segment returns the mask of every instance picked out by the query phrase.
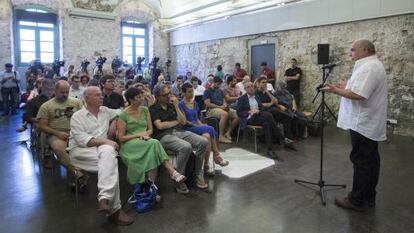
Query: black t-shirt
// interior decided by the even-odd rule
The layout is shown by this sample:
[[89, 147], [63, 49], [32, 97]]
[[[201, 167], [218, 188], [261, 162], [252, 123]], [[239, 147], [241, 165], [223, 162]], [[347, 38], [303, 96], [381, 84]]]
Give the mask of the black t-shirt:
[[24, 115], [25, 121], [31, 122], [30, 119], [32, 117], [36, 117], [39, 110], [42, 104], [48, 101], [50, 99], [46, 96], [42, 95], [38, 95], [29, 101], [28, 102], [26, 106], [26, 110]]
[[115, 92], [113, 92], [108, 95], [104, 94], [103, 95], [103, 106], [105, 106], [111, 109], [118, 109], [122, 107], [124, 107], [124, 101], [123, 96]]
[[[173, 121], [177, 120], [177, 113], [174, 106], [171, 104], [167, 104], [167, 109], [163, 109], [160, 104], [156, 102], [156, 103], [151, 106], [149, 108], [152, 121], [155, 122], [156, 120], [160, 120], [162, 122], [169, 121]], [[160, 139], [165, 135], [171, 133], [175, 128], [175, 130], [179, 130], [181, 129], [177, 126], [168, 129], [160, 130], [154, 125], [153, 124], [155, 138]]]
[[262, 103], [269, 103], [271, 102], [271, 98], [268, 96], [266, 92], [257, 91], [256, 94], [257, 96], [261, 102]]
[[[293, 80], [287, 81], [287, 90], [291, 93], [296, 92], [294, 91], [299, 91], [300, 87], [300, 79], [298, 80]], [[296, 68], [290, 68], [285, 71], [285, 76], [295, 76], [298, 74], [302, 75], [302, 72], [300, 68], [298, 67], [294, 67]]]

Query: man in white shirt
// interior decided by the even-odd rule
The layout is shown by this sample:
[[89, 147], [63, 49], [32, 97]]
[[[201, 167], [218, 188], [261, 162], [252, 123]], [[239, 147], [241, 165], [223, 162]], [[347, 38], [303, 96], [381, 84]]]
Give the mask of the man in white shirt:
[[71, 78], [71, 84], [69, 92], [69, 97], [72, 97], [81, 100], [83, 99], [83, 95], [84, 89], [85, 88], [81, 87], [81, 79], [79, 76], [75, 75], [74, 74]]
[[17, 71], [13, 71], [13, 66], [11, 63], [7, 63], [6, 65], [5, 63], [5, 71], [0, 74], [1, 91], [2, 99], [4, 103], [4, 112], [1, 116], [7, 116], [11, 110], [12, 115], [13, 114], [17, 114], [16, 108], [17, 110], [17, 108], [20, 91], [19, 87], [20, 79], [19, 75]]
[[352, 43], [351, 52], [351, 56], [355, 63], [354, 69], [351, 77], [348, 81], [335, 84], [328, 84], [324, 87], [321, 90], [342, 96], [341, 101], [337, 126], [343, 129], [350, 130], [352, 149], [350, 155], [350, 159], [354, 165], [353, 184], [352, 190], [347, 197], [335, 199], [335, 203], [340, 207], [362, 211], [375, 206], [376, 188], [378, 181], [380, 165], [380, 158], [378, 150], [378, 141], [386, 140], [387, 95], [387, 83], [385, 71], [383, 64], [379, 61], [375, 54], [375, 47], [369, 40], [358, 40]]
[[117, 111], [103, 106], [103, 98], [99, 87], [88, 87], [84, 93], [85, 107], [73, 114], [70, 124], [71, 127], [69, 145], [69, 153], [71, 164], [87, 171], [98, 172], [98, 211], [109, 215], [109, 219], [120, 225], [128, 225], [133, 223], [133, 219], [122, 211], [120, 197], [117, 152], [119, 145], [114, 141], [107, 138], [110, 130], [110, 122], [116, 117]]

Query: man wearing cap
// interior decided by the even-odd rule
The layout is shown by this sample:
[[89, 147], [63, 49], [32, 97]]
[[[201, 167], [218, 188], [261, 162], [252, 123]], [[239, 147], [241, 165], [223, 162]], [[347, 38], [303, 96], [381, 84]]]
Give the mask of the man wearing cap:
[[3, 116], [7, 116], [11, 110], [12, 115], [13, 114], [17, 114], [16, 110], [18, 102], [19, 94], [20, 90], [19, 88], [20, 78], [18, 72], [11, 70], [13, 69], [13, 65], [9, 63], [5, 64], [5, 71], [4, 71], [0, 74], [1, 90], [2, 98], [4, 105], [4, 111]]

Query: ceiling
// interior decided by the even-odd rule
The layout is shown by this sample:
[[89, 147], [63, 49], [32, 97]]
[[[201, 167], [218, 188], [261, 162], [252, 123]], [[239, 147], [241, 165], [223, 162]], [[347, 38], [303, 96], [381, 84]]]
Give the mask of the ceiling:
[[302, 0], [144, 0], [146, 3], [159, 13], [161, 23], [172, 29], [219, 19], [225, 19], [234, 15], [243, 14], [274, 7], [282, 7], [287, 4], [297, 2]]

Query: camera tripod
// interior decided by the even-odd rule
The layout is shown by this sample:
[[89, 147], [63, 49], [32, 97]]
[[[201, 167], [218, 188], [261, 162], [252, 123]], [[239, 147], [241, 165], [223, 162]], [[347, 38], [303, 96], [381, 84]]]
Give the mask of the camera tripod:
[[324, 149], [323, 151], [324, 145], [324, 117], [325, 107], [327, 108], [335, 119], [336, 120], [335, 116], [326, 104], [325, 101], [325, 93], [324, 91], [320, 91], [320, 88], [324, 86], [331, 72], [333, 67], [331, 69], [330, 67], [328, 73], [325, 72], [326, 68], [322, 68], [323, 71], [322, 84], [318, 86], [316, 95], [315, 96], [312, 102], [314, 102], [319, 93], [322, 92], [321, 103], [312, 119], [312, 121], [317, 112], [321, 111], [321, 119], [320, 117], [321, 125], [320, 130], [321, 134], [320, 147], [320, 174], [319, 181], [317, 182], [312, 182], [303, 180], [295, 179], [294, 182], [296, 183], [300, 183], [314, 185], [318, 186], [319, 188], [320, 193], [323, 205], [326, 205], [325, 192], [325, 187], [333, 187], [346, 188], [346, 185], [332, 184], [326, 184], [324, 180], [323, 179], [323, 161]]

